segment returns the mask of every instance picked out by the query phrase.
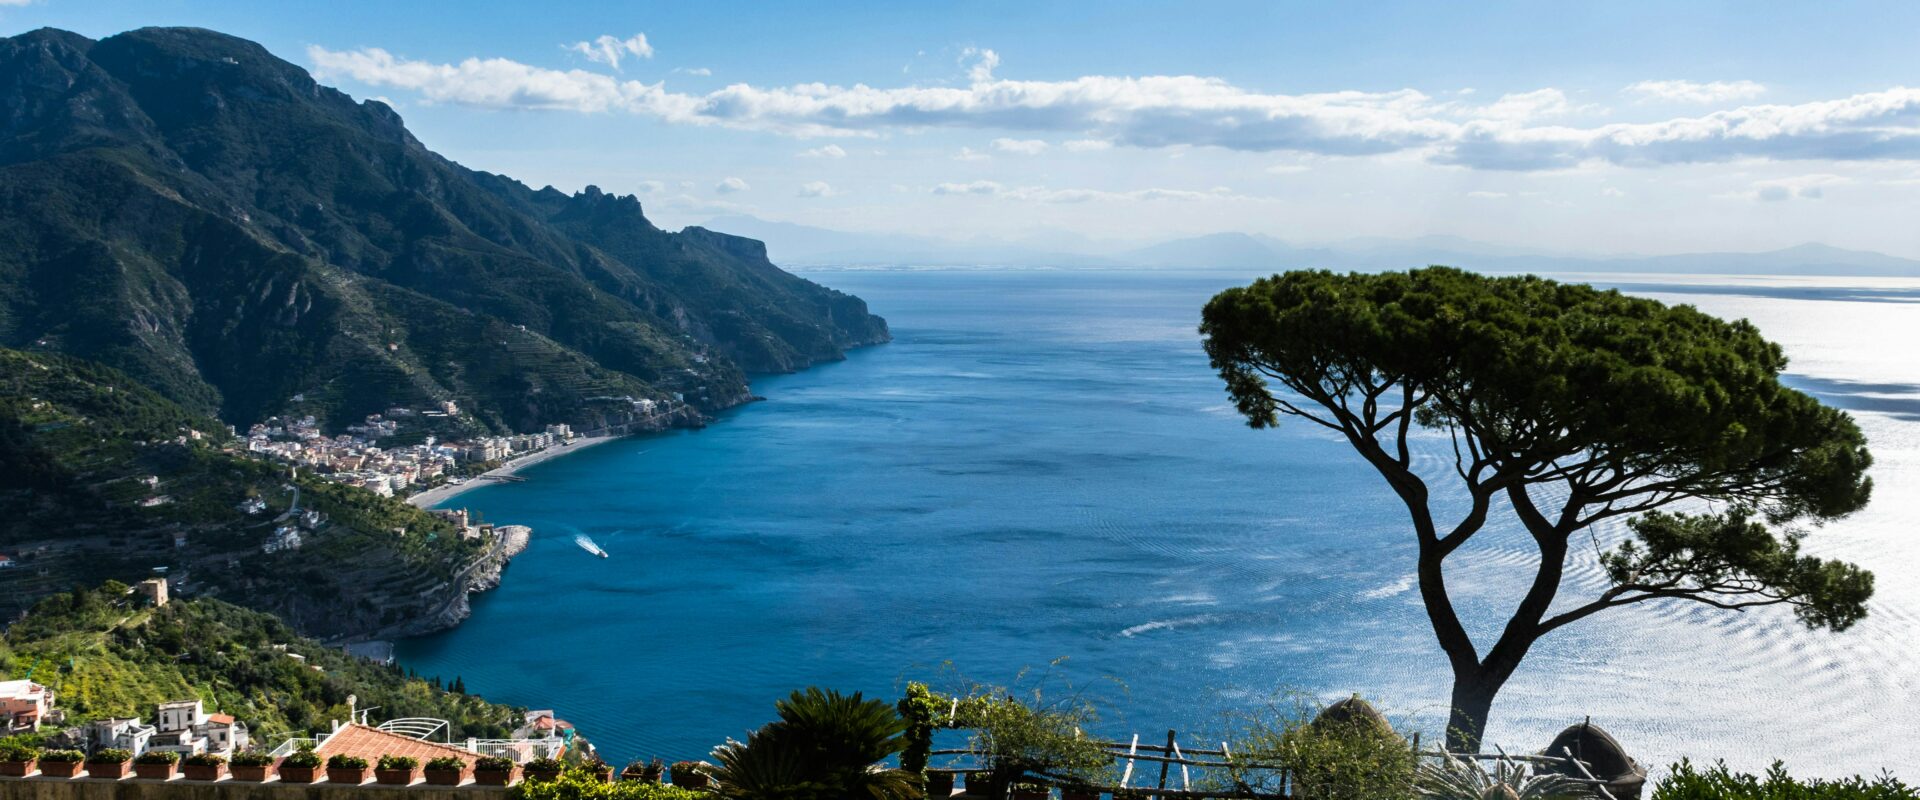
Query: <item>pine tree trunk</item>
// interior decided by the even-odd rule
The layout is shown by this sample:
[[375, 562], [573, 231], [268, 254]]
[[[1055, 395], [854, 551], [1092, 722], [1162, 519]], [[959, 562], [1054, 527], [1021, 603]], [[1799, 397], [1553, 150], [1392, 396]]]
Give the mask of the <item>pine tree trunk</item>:
[[1504, 681], [1481, 671], [1465, 674], [1456, 674], [1451, 696], [1451, 709], [1445, 745], [1450, 752], [1479, 753], [1485, 728], [1495, 696]]

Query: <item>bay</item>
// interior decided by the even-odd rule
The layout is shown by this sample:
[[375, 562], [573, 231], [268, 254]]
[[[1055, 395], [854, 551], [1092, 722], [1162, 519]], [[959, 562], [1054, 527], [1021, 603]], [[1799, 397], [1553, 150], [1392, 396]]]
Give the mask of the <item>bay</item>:
[[[1254, 432], [1231, 410], [1194, 331], [1204, 300], [1248, 275], [1032, 271], [826, 271], [809, 277], [861, 296], [893, 325], [896, 341], [802, 373], [756, 379], [763, 401], [725, 413], [712, 427], [620, 441], [526, 469], [527, 482], [481, 487], [451, 500], [496, 522], [532, 525], [534, 542], [458, 629], [399, 643], [400, 662], [498, 701], [559, 710], [613, 759], [694, 758], [770, 719], [775, 698], [809, 684], [896, 698], [905, 679], [1073, 686], [1103, 705], [1102, 734], [1215, 741], [1225, 717], [1300, 691], [1323, 699], [1360, 691], [1403, 724], [1434, 735], [1444, 724], [1448, 674], [1412, 584], [1412, 538], [1396, 499], [1344, 444], [1302, 423]], [[1866, 511], [1814, 533], [1811, 550], [1858, 561], [1881, 576], [1869, 619], [1844, 634], [1805, 631], [1780, 608], [1735, 613], [1676, 603], [1602, 614], [1544, 639], [1500, 698], [1488, 735], [1511, 750], [1537, 750], [1560, 728], [1590, 715], [1646, 763], [1720, 758], [1754, 769], [1779, 756], [1807, 775], [1840, 775], [1920, 764], [1920, 592], [1911, 576], [1920, 562], [1920, 387], [1920, 282], [1605, 276], [1596, 281], [1756, 323], [1794, 358], [1790, 381], [1857, 415], [1875, 451], [1876, 502]], [[1529, 540], [1502, 518], [1448, 562], [1457, 602], [1479, 640], [1492, 640], [1533, 564]], [[1566, 578], [1563, 604], [1605, 588], [1589, 550]], [[1451, 464], [1447, 440], [1427, 436], [1417, 456], [1430, 474]], [[612, 556], [596, 559], [574, 543], [584, 533]]]

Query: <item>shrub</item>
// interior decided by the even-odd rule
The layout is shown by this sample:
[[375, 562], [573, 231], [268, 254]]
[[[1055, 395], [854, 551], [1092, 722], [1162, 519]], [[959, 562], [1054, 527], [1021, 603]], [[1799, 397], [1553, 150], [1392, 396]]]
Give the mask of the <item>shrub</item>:
[[[875, 768], [875, 764], [903, 750], [905, 724], [891, 704], [811, 687], [776, 703], [779, 719], [750, 734], [746, 743], [730, 742], [712, 751], [720, 766], [710, 771], [728, 797], [858, 797], [885, 800], [920, 797], [919, 777], [903, 770]], [[673, 765], [676, 782], [687, 762]]]
[[135, 763], [151, 765], [156, 764], [165, 764], [170, 765], [179, 763], [180, 756], [177, 752], [169, 751], [150, 750], [143, 753], [134, 759]]
[[559, 771], [565, 768], [565, 763], [556, 758], [540, 758], [529, 761], [524, 767], [527, 771], [540, 772]]
[[23, 762], [33, 760], [38, 752], [36, 748], [20, 742], [10, 741], [0, 742], [0, 762]]
[[86, 759], [85, 754], [78, 750], [66, 749], [41, 750], [38, 760], [43, 762], [64, 763], [80, 762]]
[[368, 761], [364, 758], [343, 753], [334, 755], [327, 759], [328, 768], [353, 769], [366, 769], [369, 765]]
[[1259, 792], [1278, 792], [1283, 775], [1290, 775], [1295, 793], [1321, 800], [1408, 800], [1416, 796], [1416, 771], [1419, 759], [1408, 741], [1387, 726], [1355, 719], [1352, 724], [1314, 722], [1319, 711], [1314, 699], [1302, 696], [1288, 706], [1275, 705], [1241, 719], [1237, 730], [1227, 736], [1235, 762], [1283, 765], [1284, 771], [1231, 768], [1226, 770], [1229, 786], [1244, 785]]
[[1764, 777], [1733, 772], [1722, 762], [1703, 770], [1684, 760], [1671, 768], [1670, 774], [1655, 787], [1651, 800], [1920, 800], [1920, 789], [1910, 787], [1888, 774], [1869, 780], [1859, 776], [1832, 781], [1812, 780], [1801, 781], [1790, 777], [1782, 763], [1776, 761], [1767, 771]]
[[[195, 766], [219, 766], [227, 763], [227, 759], [215, 753], [198, 753], [184, 759], [184, 764]], [[236, 756], [237, 762], [240, 756]]]
[[459, 771], [465, 769], [466, 762], [458, 757], [445, 756], [432, 759], [426, 763], [426, 769], [436, 771]]
[[384, 755], [377, 761], [377, 768], [381, 770], [412, 770], [419, 766], [419, 762], [417, 758], [406, 756]]
[[248, 751], [235, 754], [232, 758], [230, 763], [234, 766], [254, 767], [271, 765], [274, 760], [273, 756], [265, 752], [255, 751]]
[[132, 752], [124, 749], [116, 748], [105, 748], [97, 751], [91, 756], [86, 759], [87, 763], [94, 764], [109, 764], [122, 763], [130, 760], [133, 756]]
[[283, 762], [283, 766], [288, 766], [300, 768], [310, 768], [319, 767], [323, 762], [319, 755], [310, 749], [303, 749], [286, 757]]
[[633, 781], [606, 783], [583, 770], [570, 769], [553, 781], [524, 782], [511, 787], [507, 793], [508, 800], [716, 800], [711, 793], [662, 784]]
[[475, 769], [483, 771], [510, 771], [514, 765], [514, 761], [510, 758], [502, 756], [488, 756], [479, 758], [475, 762]]

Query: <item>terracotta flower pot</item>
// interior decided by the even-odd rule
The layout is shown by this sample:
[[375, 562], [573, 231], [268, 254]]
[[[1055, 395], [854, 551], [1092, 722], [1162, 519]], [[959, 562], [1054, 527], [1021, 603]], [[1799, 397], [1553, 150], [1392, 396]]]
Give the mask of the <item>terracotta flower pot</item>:
[[366, 782], [369, 769], [364, 767], [330, 767], [326, 768], [327, 779], [330, 784], [360, 785]]
[[175, 773], [177, 767], [176, 763], [137, 763], [132, 767], [137, 778], [149, 780], [171, 780]]
[[88, 777], [119, 780], [128, 774], [129, 762], [115, 762], [113, 763], [90, 763], [86, 765]]
[[705, 789], [709, 784], [708, 776], [702, 772], [691, 770], [672, 770], [671, 775], [671, 782], [673, 786], [689, 789]]
[[523, 773], [526, 780], [533, 781], [552, 781], [556, 779], [560, 773], [560, 770], [554, 769], [541, 769], [528, 767], [523, 769]]
[[409, 785], [413, 783], [418, 773], [418, 768], [409, 768], [405, 769], [375, 769], [376, 783], [383, 785]]
[[265, 782], [272, 770], [272, 765], [230, 765], [230, 771], [234, 780], [246, 782]]
[[207, 765], [195, 764], [185, 764], [182, 768], [186, 780], [201, 781], [218, 781], [226, 765], [216, 764]]
[[1061, 791], [1061, 800], [1099, 800], [1099, 792], [1088, 789], [1069, 789], [1063, 788]]
[[954, 782], [954, 773], [940, 772], [926, 774], [926, 792], [929, 798], [948, 798], [953, 794]]
[[24, 777], [31, 772], [35, 764], [35, 760], [26, 760], [24, 761], [12, 761], [0, 762], [0, 776], [15, 777]]
[[427, 769], [424, 773], [426, 784], [436, 786], [457, 786], [466, 778], [465, 769], [455, 770], [443, 770]]
[[282, 783], [310, 784], [316, 782], [322, 768], [315, 766], [293, 766], [282, 764], [278, 768], [278, 774]]
[[513, 768], [506, 770], [486, 770], [476, 769], [473, 774], [477, 784], [485, 786], [506, 786], [511, 784], [516, 776], [519, 768]]
[[74, 761], [40, 761], [38, 763], [41, 775], [49, 777], [70, 778], [78, 775], [82, 766], [82, 762]]

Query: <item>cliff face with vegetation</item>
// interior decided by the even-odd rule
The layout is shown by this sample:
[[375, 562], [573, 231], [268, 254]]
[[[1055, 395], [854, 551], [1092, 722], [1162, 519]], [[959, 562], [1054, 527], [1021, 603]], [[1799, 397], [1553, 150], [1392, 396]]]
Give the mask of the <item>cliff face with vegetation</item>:
[[209, 709], [232, 714], [247, 724], [257, 742], [271, 746], [287, 736], [328, 729], [331, 720], [348, 720], [347, 696], [356, 695], [359, 708], [379, 707], [382, 718], [421, 716], [450, 720], [453, 737], [502, 738], [519, 723], [520, 710], [437, 688], [452, 683], [456, 676], [438, 676], [432, 680], [408, 677], [398, 667], [377, 665], [301, 637], [275, 617], [214, 600], [176, 600], [161, 608], [142, 607], [118, 584], [51, 595], [10, 628], [0, 646], [0, 673], [18, 677], [32, 669], [33, 680], [55, 689], [58, 704], [74, 720], [136, 716], [151, 719], [154, 703], [183, 698], [203, 698]]
[[662, 397], [676, 391], [706, 409], [744, 400], [746, 371], [792, 371], [889, 338], [885, 324], [858, 299], [785, 273], [768, 262], [760, 243], [696, 228], [670, 234], [649, 223], [634, 197], [615, 197], [591, 188], [573, 196], [462, 168], [430, 151], [379, 101], [356, 102], [251, 42], [200, 29], [142, 29], [99, 41], [47, 28], [0, 41], [0, 345], [74, 354], [121, 369], [194, 411], [245, 424], [282, 411], [313, 412], [336, 426], [391, 406], [455, 399], [496, 432], [562, 420], [592, 425], [607, 416], [596, 396]]
[[[463, 618], [467, 590], [496, 576], [505, 558], [482, 543], [463, 540], [450, 523], [402, 502], [308, 476], [290, 477], [288, 469], [226, 451], [232, 445], [222, 425], [166, 399], [120, 372], [65, 356], [0, 349], [0, 550], [19, 564], [0, 571], [0, 613], [12, 614], [47, 594], [108, 579], [131, 581], [148, 576], [154, 566], [168, 566], [177, 589], [226, 598], [277, 613], [309, 634], [332, 637], [396, 635], [438, 629]], [[262, 546], [276, 527], [298, 526], [305, 543], [299, 550], [265, 553]], [[260, 499], [266, 508], [250, 515], [240, 508], [247, 499]], [[319, 511], [318, 523], [309, 524], [305, 511]]]

